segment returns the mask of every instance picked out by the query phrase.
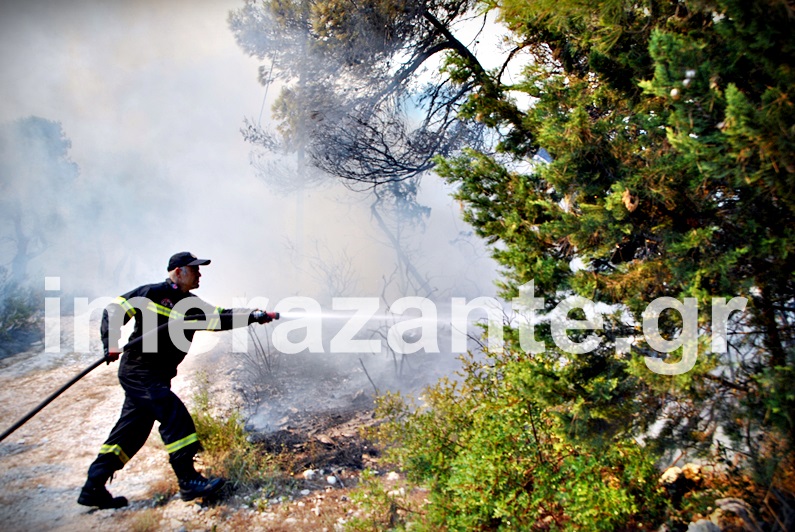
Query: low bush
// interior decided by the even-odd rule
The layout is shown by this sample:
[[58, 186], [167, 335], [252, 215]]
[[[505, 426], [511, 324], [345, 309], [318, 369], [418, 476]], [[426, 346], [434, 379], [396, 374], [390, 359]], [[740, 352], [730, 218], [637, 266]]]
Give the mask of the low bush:
[[463, 379], [458, 382], [444, 379], [426, 390], [421, 405], [398, 394], [385, 395], [380, 399], [377, 413], [387, 421], [378, 427], [377, 437], [388, 446], [387, 457], [400, 465], [411, 480], [428, 486], [431, 491], [421, 525], [430, 529], [472, 530], [529, 529], [554, 530], [601, 530], [644, 529], [664, 519], [667, 503], [657, 482], [658, 472], [654, 466], [654, 458], [633, 440], [616, 438], [593, 446], [567, 438], [564, 418], [536, 402], [536, 373], [532, 361], [502, 356], [487, 364], [470, 359], [466, 361]]
[[203, 448], [201, 458], [206, 467], [214, 474], [226, 478], [232, 488], [245, 487], [258, 487], [267, 483], [273, 470], [270, 457], [250, 441], [240, 414], [236, 409], [226, 416], [216, 415], [210, 400], [209, 383], [206, 375], [201, 375], [192, 401], [193, 407], [192, 417], [196, 426], [196, 431]]
[[22, 286], [16, 283], [0, 279], [0, 342], [4, 344], [11, 344], [22, 335], [30, 341], [32, 335], [34, 340], [43, 337], [43, 296], [31, 288]]

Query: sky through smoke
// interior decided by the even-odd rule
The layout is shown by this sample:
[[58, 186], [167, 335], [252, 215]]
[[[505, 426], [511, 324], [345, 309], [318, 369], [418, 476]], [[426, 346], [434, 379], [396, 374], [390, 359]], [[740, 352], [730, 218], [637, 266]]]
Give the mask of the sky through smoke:
[[[157, 281], [165, 275], [165, 262], [172, 252], [188, 249], [214, 260], [205, 270], [200, 295], [220, 305], [230, 305], [233, 297], [315, 295], [310, 262], [294, 263], [288, 251], [299, 239], [304, 253], [325, 252], [330, 260], [349, 260], [358, 278], [356, 295], [377, 296], [382, 279], [394, 266], [394, 253], [368, 213], [370, 201], [336, 186], [304, 191], [302, 224], [297, 223], [297, 200], [277, 194], [258, 179], [249, 163], [250, 148], [239, 133], [244, 117], [258, 118], [266, 90], [256, 82], [258, 62], [240, 51], [227, 25], [228, 12], [243, 5], [241, 0], [97, 1], [35, 1], [4, 3], [0, 9], [0, 124], [33, 116], [60, 123], [71, 144], [70, 157], [79, 167], [79, 176], [61, 200], [77, 207], [78, 212], [61, 227], [52, 227], [53, 242], [31, 268], [31, 282], [43, 284], [44, 276], [61, 276], [63, 291], [83, 296], [114, 295], [140, 284]], [[423, 201], [434, 209], [426, 232], [417, 245], [417, 265], [452, 295], [492, 295], [493, 268], [479, 243], [462, 237], [469, 230], [438, 178], [425, 179]], [[30, 205], [30, 215], [39, 218], [53, 205]]]

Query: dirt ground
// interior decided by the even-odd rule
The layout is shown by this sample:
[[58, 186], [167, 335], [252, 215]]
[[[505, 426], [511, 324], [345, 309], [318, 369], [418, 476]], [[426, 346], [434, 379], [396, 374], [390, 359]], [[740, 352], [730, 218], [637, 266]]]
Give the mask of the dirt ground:
[[[184, 502], [176, 495], [163, 502], [161, 492], [175, 490], [175, 480], [156, 426], [143, 449], [117, 474], [108, 487], [112, 494], [126, 496], [131, 505], [121, 510], [92, 510], [76, 503], [87, 469], [114, 423], [123, 403], [123, 393], [116, 376], [117, 364], [100, 365], [0, 444], [0, 531], [151, 530], [337, 530], [356, 510], [348, 495], [360, 471], [377, 454], [358, 434], [358, 427], [372, 422], [372, 381], [382, 383], [383, 374], [366, 372], [362, 363], [349, 362], [348, 366], [282, 361], [272, 380], [251, 392], [249, 359], [227, 352], [221, 344], [212, 351], [185, 359], [171, 387], [187, 404], [198, 380], [209, 376], [212, 402], [227, 409], [248, 409], [251, 437], [272, 453], [288, 453], [295, 480], [292, 492], [254, 506], [251, 494], [235, 494], [217, 501]], [[77, 373], [99, 358], [97, 345], [90, 354], [66, 353], [44, 354], [41, 346], [34, 346], [30, 351], [0, 360], [0, 427], [3, 431]], [[320, 464], [328, 469], [317, 469], [318, 477], [308, 480], [299, 473]], [[417, 382], [435, 377], [414, 367]], [[331, 485], [327, 479], [333, 476], [337, 481]]]
[[[116, 530], [113, 511], [91, 512], [75, 502], [85, 478], [86, 470], [112, 427], [121, 408], [123, 393], [115, 375], [116, 366], [102, 365], [72, 387], [0, 444], [0, 528], [7, 531], [50, 530], [74, 531], [100, 528]], [[0, 417], [4, 426], [9, 425], [36, 406], [41, 400], [99, 357], [75, 355], [53, 356], [43, 365], [38, 350], [5, 359], [0, 375]], [[135, 504], [146, 499], [150, 483], [160, 478], [168, 465], [155, 431], [141, 452], [113, 482], [111, 489], [126, 496]]]

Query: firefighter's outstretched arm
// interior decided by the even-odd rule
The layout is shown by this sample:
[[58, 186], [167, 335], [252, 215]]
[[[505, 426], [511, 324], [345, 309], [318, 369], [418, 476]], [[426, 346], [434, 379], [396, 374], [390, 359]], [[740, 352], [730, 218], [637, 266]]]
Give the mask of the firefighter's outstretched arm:
[[195, 314], [191, 313], [186, 315], [186, 319], [203, 319], [207, 321], [207, 330], [228, 330], [257, 323], [261, 324], [268, 323], [279, 318], [279, 312], [269, 312], [259, 309], [231, 308], [225, 308], [214, 306], [204, 301], [194, 295], [191, 299], [191, 308], [202, 312]]

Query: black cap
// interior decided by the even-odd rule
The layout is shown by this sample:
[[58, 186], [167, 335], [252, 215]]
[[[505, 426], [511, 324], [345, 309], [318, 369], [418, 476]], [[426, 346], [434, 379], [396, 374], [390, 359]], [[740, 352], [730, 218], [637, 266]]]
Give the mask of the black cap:
[[184, 252], [180, 252], [175, 254], [169, 259], [167, 271], [171, 271], [179, 267], [186, 266], [198, 266], [210, 264], [210, 259], [199, 259], [192, 253], [186, 251]]

